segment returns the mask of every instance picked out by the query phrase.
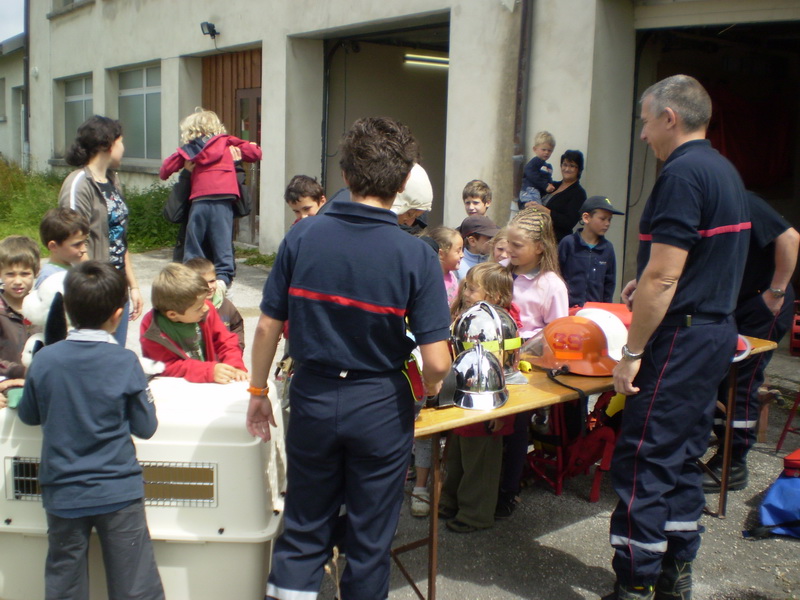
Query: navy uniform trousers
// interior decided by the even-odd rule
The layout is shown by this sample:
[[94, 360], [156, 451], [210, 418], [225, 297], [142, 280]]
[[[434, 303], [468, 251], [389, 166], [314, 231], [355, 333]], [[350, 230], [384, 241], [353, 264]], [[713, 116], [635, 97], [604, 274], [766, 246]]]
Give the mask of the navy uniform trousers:
[[[734, 413], [732, 442], [733, 460], [739, 462], [744, 461], [747, 453], [756, 442], [757, 435], [756, 431], [760, 406], [758, 391], [765, 379], [764, 372], [772, 357], [773, 351], [755, 355], [737, 364], [737, 393]], [[736, 310], [735, 315], [738, 331], [743, 335], [779, 342], [791, 326], [794, 312], [794, 293], [790, 285], [778, 316], [773, 315], [764, 302], [760, 294], [742, 303]], [[725, 416], [721, 411], [717, 411], [714, 422], [714, 432], [721, 440], [725, 431]], [[726, 403], [728, 390], [728, 377], [720, 384], [719, 397], [721, 402]]]
[[326, 561], [330, 558], [334, 533], [343, 499], [346, 506], [347, 521], [344, 546], [347, 554], [347, 565], [341, 580], [341, 595], [349, 600], [380, 600], [388, 597], [391, 543], [398, 524], [406, 473], [410, 458], [413, 435], [413, 400], [407, 380], [401, 372], [353, 379], [320, 374], [301, 365], [295, 372], [290, 393], [291, 417], [286, 439], [287, 465], [287, 489], [284, 518], [284, 531], [275, 544], [266, 596], [284, 600], [312, 600], [317, 598]]
[[612, 563], [618, 580], [622, 585], [637, 586], [655, 585], [660, 573], [662, 559], [666, 553], [679, 560], [692, 561], [699, 550], [701, 528], [699, 521], [705, 502], [701, 486], [702, 472], [696, 461], [706, 450], [712, 425], [718, 386], [727, 371], [735, 350], [736, 332], [733, 317], [729, 316], [721, 322], [687, 327], [663, 326], [656, 330], [646, 348], [639, 372], [634, 382], [641, 392], [627, 398], [611, 470], [613, 487], [620, 498], [611, 518], [610, 540], [616, 551]]

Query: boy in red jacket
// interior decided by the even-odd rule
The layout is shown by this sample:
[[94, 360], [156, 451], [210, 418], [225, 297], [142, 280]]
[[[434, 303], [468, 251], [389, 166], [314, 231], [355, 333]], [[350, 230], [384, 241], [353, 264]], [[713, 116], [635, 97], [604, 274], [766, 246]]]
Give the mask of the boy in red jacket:
[[153, 283], [151, 300], [154, 308], [143, 318], [140, 331], [142, 353], [145, 357], [165, 363], [164, 376], [183, 377], [188, 381], [202, 383], [229, 383], [233, 381], [248, 381], [248, 376], [236, 335], [227, 330], [214, 307], [207, 299], [208, 286], [203, 278], [189, 267], [176, 263], [170, 263], [159, 274]]

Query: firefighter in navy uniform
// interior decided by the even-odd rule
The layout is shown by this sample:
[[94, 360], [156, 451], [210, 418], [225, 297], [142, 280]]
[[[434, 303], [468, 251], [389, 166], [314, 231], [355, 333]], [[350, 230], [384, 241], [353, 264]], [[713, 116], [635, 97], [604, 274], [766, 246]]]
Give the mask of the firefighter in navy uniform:
[[711, 101], [705, 89], [693, 78], [678, 74], [653, 85], [642, 95], [642, 139], [648, 143], [657, 158], [665, 162], [641, 217], [637, 277], [623, 289], [623, 301], [632, 305], [633, 317], [623, 357], [614, 371], [615, 389], [628, 397], [612, 465], [612, 483], [620, 499], [611, 519], [610, 540], [615, 552], [612, 564], [617, 578], [614, 592], [605, 599], [687, 599], [691, 597], [691, 565], [700, 545], [700, 518], [703, 509], [702, 472], [696, 460], [704, 454], [712, 425], [717, 389], [730, 364], [736, 345], [736, 326], [732, 317], [746, 259], [750, 225], [745, 190], [733, 165], [713, 149], [704, 137], [711, 114]]
[[[413, 436], [413, 394], [402, 370], [415, 345], [419, 345], [424, 364], [422, 374], [427, 394], [434, 395], [451, 364], [447, 343], [450, 319], [438, 257], [426, 243], [401, 231], [390, 208], [418, 156], [415, 141], [406, 127], [386, 118], [359, 119], [342, 140], [340, 165], [353, 202], [335, 202], [324, 215], [298, 222], [283, 240], [264, 290], [260, 318], [253, 343], [251, 395], [246, 424], [250, 433], [268, 440], [274, 421], [267, 393], [267, 377], [284, 321], [290, 319], [289, 344], [295, 372], [290, 393], [291, 417], [286, 438], [287, 486], [283, 534], [276, 540], [266, 597], [287, 600], [316, 598], [332, 545], [332, 533], [343, 501], [346, 506], [346, 537], [347, 565], [341, 580], [341, 595], [349, 600], [374, 600], [388, 597], [391, 541], [396, 530]], [[406, 320], [415, 340], [406, 336]]]
[[[747, 261], [735, 313], [737, 328], [740, 334], [779, 342], [791, 326], [794, 312], [794, 291], [790, 283], [797, 261], [800, 234], [761, 198], [752, 192], [748, 193], [752, 229]], [[756, 431], [760, 406], [759, 389], [765, 380], [764, 373], [773, 353], [769, 352], [755, 355], [737, 364], [737, 399], [733, 418], [732, 459], [728, 490], [743, 490], [748, 484], [747, 454], [756, 441]], [[722, 473], [722, 453], [721, 446], [707, 465], [719, 480]], [[724, 414], [718, 410], [714, 422], [714, 430], [719, 440], [723, 439], [725, 428]], [[720, 488], [719, 481], [704, 473], [703, 488], [705, 492], [717, 492]], [[719, 399], [724, 405], [727, 401], [728, 380], [726, 376], [720, 386]]]

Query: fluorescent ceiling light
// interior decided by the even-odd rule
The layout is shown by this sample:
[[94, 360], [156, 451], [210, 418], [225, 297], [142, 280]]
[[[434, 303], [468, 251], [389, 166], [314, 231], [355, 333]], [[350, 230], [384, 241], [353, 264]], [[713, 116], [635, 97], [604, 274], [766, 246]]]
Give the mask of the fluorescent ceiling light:
[[409, 65], [445, 68], [449, 68], [449, 57], [444, 57], [427, 55], [411, 54], [404, 54], [404, 63]]

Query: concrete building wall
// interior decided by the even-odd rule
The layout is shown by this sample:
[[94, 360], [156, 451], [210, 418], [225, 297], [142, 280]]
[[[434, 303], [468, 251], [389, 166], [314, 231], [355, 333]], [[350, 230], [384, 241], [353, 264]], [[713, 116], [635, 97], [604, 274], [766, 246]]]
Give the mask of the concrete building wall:
[[[446, 96], [446, 115], [428, 114], [417, 129], [424, 142], [425, 159], [443, 204], [442, 221], [455, 225], [464, 217], [460, 193], [467, 180], [480, 177], [493, 186], [495, 202], [490, 216], [504, 223], [512, 196], [512, 160], [521, 6], [511, 0], [408, 0], [402, 3], [343, 0], [254, 3], [244, 0], [159, 1], [83, 0], [71, 8], [54, 11], [50, 0], [31, 2], [31, 138], [32, 168], [42, 169], [59, 164], [68, 140], [64, 132], [64, 79], [91, 74], [93, 82], [93, 112], [118, 117], [118, 70], [149, 65], [161, 66], [161, 157], [168, 155], [178, 143], [178, 121], [201, 102], [201, 56], [258, 47], [262, 48], [262, 140], [260, 245], [265, 252], [276, 249], [290, 219], [282, 199], [285, 182], [297, 172], [321, 175], [324, 63], [323, 40], [450, 20], [450, 67], [445, 79], [431, 84], [439, 97]], [[703, 0], [674, 2], [658, 0], [538, 0], [532, 3], [533, 32], [524, 147], [529, 158], [532, 135], [541, 128], [551, 130], [557, 138], [556, 158], [567, 148], [581, 149], [588, 159], [582, 182], [588, 193], [604, 193], [624, 206], [635, 111], [633, 81], [636, 29], [705, 23], [800, 19], [796, 0]], [[122, 175], [127, 184], [144, 185], [152, 182], [160, 161], [125, 158]], [[220, 33], [215, 42], [200, 32], [201, 21], [213, 21]], [[611, 238], [621, 255], [623, 225], [618, 218], [611, 230]], [[392, 79], [386, 71], [375, 95], [391, 95]], [[333, 156], [328, 163], [329, 190], [335, 187], [338, 170]], [[349, 109], [333, 117], [351, 121], [359, 115]], [[375, 73], [375, 64], [367, 60], [358, 73]], [[644, 173], [640, 183], [646, 196], [650, 175]], [[634, 169], [638, 168], [640, 150], [634, 141]], [[327, 151], [334, 151], [336, 139], [330, 136]], [[655, 163], [646, 163], [644, 169], [654, 174]], [[392, 54], [383, 47], [373, 57]], [[445, 124], [426, 127], [441, 117]]]
[[[557, 2], [536, 2], [533, 18], [533, 47], [526, 138], [526, 159], [532, 158], [532, 141], [537, 131], [548, 130], [556, 137], [556, 147], [551, 162], [554, 167], [553, 179], [560, 180], [560, 157], [568, 148], [584, 152], [585, 167], [580, 183], [589, 195], [606, 195], [617, 206], [625, 206], [631, 127], [635, 33], [633, 27], [633, 5], [626, 0], [561, 0]], [[616, 217], [608, 236], [620, 256], [624, 245], [625, 217]]]
[[459, 2], [451, 12], [450, 31], [450, 64], [448, 84], [448, 94], [444, 224], [459, 225], [466, 216], [461, 195], [465, 184], [472, 179], [481, 179], [489, 184], [493, 192], [493, 203], [488, 216], [504, 223], [512, 195], [512, 167], [514, 112], [517, 80], [517, 64], [520, 24], [520, 7], [513, 2]]
[[24, 77], [23, 54], [22, 50], [16, 50], [6, 55], [0, 54], [0, 157], [21, 164], [22, 156], [22, 92], [24, 84]]

